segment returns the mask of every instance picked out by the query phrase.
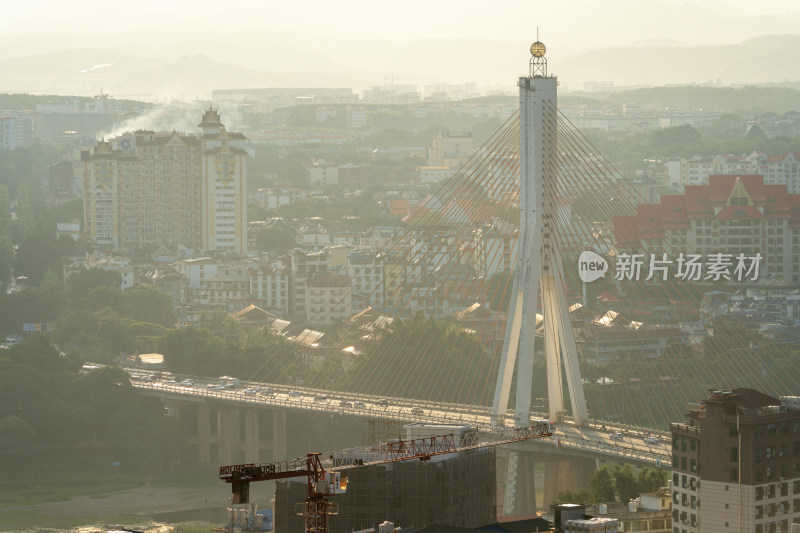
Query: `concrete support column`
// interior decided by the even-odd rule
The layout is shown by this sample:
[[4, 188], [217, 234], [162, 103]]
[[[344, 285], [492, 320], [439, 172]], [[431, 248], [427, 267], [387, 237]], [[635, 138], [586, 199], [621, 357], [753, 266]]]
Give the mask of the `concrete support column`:
[[[178, 467], [181, 463], [181, 441], [180, 443], [181, 433], [180, 429], [173, 432], [168, 435], [168, 462], [171, 467]], [[162, 398], [162, 402], [167, 412], [168, 417], [170, 417], [170, 422], [175, 428], [180, 428], [181, 404], [179, 401]]]
[[236, 452], [239, 444], [240, 418], [240, 412], [238, 408], [228, 408], [226, 409], [220, 409], [218, 413], [219, 443], [219, 450], [220, 460], [222, 464], [235, 464]]
[[197, 413], [197, 451], [198, 455], [197, 460], [200, 464], [207, 464], [211, 463], [211, 419], [210, 421], [211, 412], [210, 407], [206, 404], [198, 406]]
[[244, 461], [247, 463], [256, 463], [260, 461], [259, 417], [259, 413], [257, 409], [251, 408], [244, 411], [244, 425], [245, 436], [244, 445]]
[[272, 410], [272, 443], [273, 461], [280, 461], [286, 459], [286, 443], [287, 439], [286, 428], [286, 410]]
[[545, 464], [545, 484], [543, 494], [543, 506], [549, 509], [549, 505], [557, 498], [558, 493], [564, 490], [569, 490], [569, 476], [563, 476], [569, 467], [564, 465], [566, 461], [550, 459]]
[[582, 488], [587, 488], [592, 474], [596, 471], [597, 462], [595, 459], [589, 458], [572, 458], [570, 486], [573, 492]]
[[544, 507], [547, 508], [557, 497], [558, 493], [566, 490], [577, 491], [587, 488], [590, 477], [597, 467], [594, 459], [579, 457], [572, 457], [556, 460], [548, 460], [545, 465]]
[[516, 481], [517, 485], [516, 492], [516, 505], [514, 510], [514, 514], [522, 516], [530, 516], [536, 514], [537, 510], [536, 493], [535, 464], [536, 454], [533, 452], [521, 452], [518, 456], [518, 461]]

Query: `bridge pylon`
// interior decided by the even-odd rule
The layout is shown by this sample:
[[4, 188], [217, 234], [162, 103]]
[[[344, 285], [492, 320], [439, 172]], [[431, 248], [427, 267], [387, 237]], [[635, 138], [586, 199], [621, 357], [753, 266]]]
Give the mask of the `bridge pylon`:
[[538, 305], [541, 300], [547, 375], [550, 420], [557, 420], [565, 414], [563, 383], [565, 376], [570, 399], [572, 415], [576, 425], [589, 421], [564, 286], [565, 280], [557, 236], [558, 228], [556, 195], [558, 172], [557, 123], [557, 77], [548, 75], [544, 45], [537, 40], [531, 47], [531, 57], [528, 76], [520, 77], [518, 82], [520, 98], [520, 226], [518, 251], [492, 411], [494, 424], [502, 424], [508, 407], [515, 366], [517, 371], [515, 409], [515, 426], [527, 426], [530, 420], [534, 347]]

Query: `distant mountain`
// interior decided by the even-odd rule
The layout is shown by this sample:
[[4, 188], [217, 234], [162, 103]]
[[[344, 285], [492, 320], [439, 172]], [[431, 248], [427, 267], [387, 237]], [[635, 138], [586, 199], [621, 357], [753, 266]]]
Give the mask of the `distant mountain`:
[[602, 49], [566, 58], [559, 65], [559, 72], [571, 81], [613, 80], [617, 86], [634, 85], [659, 85], [704, 83], [719, 80], [725, 85], [776, 82], [800, 79], [800, 56], [794, 53], [800, 46], [800, 35], [773, 35], [754, 38], [738, 44], [719, 46], [689, 46], [627, 47]]
[[[358, 91], [390, 81], [406, 84], [459, 83], [498, 84], [512, 89], [518, 76], [527, 72], [528, 44], [474, 39], [431, 39], [403, 42], [375, 39], [345, 39], [315, 34], [269, 30], [217, 35], [204, 34], [200, 39], [147, 41], [144, 34], [128, 34], [115, 39], [66, 36], [53, 42], [39, 36], [0, 38], [0, 91], [88, 95], [98, 94], [100, 90], [112, 94], [151, 93], [157, 97], [208, 98], [213, 89], [255, 87], [351, 87]], [[770, 35], [726, 46], [686, 46], [659, 36], [635, 46], [599, 49], [576, 55], [566, 55], [555, 49], [548, 54], [550, 69], [569, 90], [581, 89], [585, 80], [612, 81], [618, 86], [686, 85], [719, 80], [725, 85], [800, 80], [800, 56], [792, 52], [800, 48], [800, 35]]]

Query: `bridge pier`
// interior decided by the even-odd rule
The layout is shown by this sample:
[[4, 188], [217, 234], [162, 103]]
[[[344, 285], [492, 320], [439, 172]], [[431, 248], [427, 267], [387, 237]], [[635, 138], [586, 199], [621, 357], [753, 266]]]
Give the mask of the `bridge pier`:
[[[497, 471], [498, 475], [498, 514], [506, 516], [531, 516], [541, 509], [548, 509], [552, 502], [557, 499], [558, 493], [565, 490], [576, 491], [588, 489], [589, 480], [596, 467], [596, 462], [593, 458], [569, 455], [551, 448], [514, 446], [500, 450], [497, 455], [498, 459]], [[541, 502], [537, 501], [537, 495], [541, 495]]]
[[578, 457], [558, 458], [553, 457], [545, 463], [545, 481], [543, 496], [545, 505], [549, 507], [552, 502], [558, 498], [558, 493], [567, 490], [575, 492], [581, 490], [587, 490], [590, 478], [596, 467], [595, 459]]
[[286, 459], [287, 437], [286, 412], [282, 410], [261, 408], [248, 406], [243, 407], [204, 400], [181, 400], [173, 398], [161, 398], [169, 416], [175, 419], [174, 424], [181, 429], [169, 447], [169, 463], [175, 467], [184, 461], [195, 461], [201, 464], [229, 464], [274, 461]]

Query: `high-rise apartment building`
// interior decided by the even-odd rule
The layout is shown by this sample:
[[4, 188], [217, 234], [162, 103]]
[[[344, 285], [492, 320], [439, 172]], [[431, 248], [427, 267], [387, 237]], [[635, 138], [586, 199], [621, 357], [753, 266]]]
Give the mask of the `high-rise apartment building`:
[[210, 109], [204, 113], [197, 135], [140, 130], [126, 133], [109, 141], [98, 141], [92, 153], [84, 152], [84, 205], [87, 237], [98, 246], [125, 253], [178, 245], [219, 253], [242, 254], [246, 252], [246, 197], [247, 179], [245, 136], [237, 132], [227, 132], [216, 110]]
[[714, 390], [703, 403], [693, 407], [687, 415], [689, 423], [671, 423], [673, 459], [672, 463], [673, 533], [717, 533], [744, 532], [765, 533], [788, 532], [792, 523], [800, 523], [800, 397], [775, 398], [751, 389]]

